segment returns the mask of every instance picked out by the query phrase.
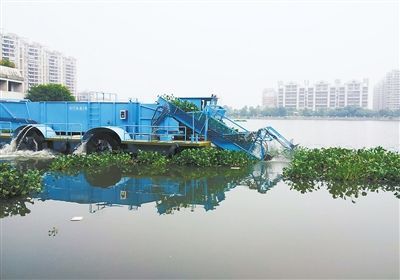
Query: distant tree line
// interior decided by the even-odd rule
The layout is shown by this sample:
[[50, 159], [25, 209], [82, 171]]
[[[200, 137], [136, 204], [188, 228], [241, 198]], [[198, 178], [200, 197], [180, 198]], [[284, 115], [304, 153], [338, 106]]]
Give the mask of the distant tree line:
[[245, 106], [240, 109], [235, 109], [228, 106], [225, 106], [228, 116], [237, 117], [248, 118], [271, 117], [303, 116], [306, 117], [335, 117], [339, 118], [346, 117], [374, 118], [380, 118], [384, 117], [389, 118], [396, 117], [400, 117], [400, 110], [382, 110], [376, 111], [368, 109], [364, 109], [359, 107], [354, 107], [350, 106], [342, 108], [332, 109], [322, 109], [314, 111], [307, 109], [299, 110], [288, 108], [281, 107], [275, 108], [264, 108], [260, 106], [255, 107], [249, 106]]

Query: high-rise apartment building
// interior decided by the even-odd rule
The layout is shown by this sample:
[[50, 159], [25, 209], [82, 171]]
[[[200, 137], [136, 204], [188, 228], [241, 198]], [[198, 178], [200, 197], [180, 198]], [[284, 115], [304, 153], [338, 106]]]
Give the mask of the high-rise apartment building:
[[396, 110], [400, 109], [400, 70], [392, 70], [391, 72], [387, 73], [384, 79], [377, 84], [374, 88], [373, 109], [376, 110], [388, 109], [391, 110]]
[[22, 56], [20, 69], [25, 80], [25, 89], [27, 90], [33, 86], [45, 83], [44, 78], [45, 77], [44, 72], [44, 50], [42, 46], [36, 43], [30, 44], [25, 42], [22, 44], [22, 48], [21, 52]]
[[381, 110], [385, 108], [384, 99], [384, 84], [382, 80], [381, 82], [380, 82], [374, 86], [373, 103], [373, 110]]
[[77, 92], [76, 85], [76, 62], [75, 58], [71, 57], [63, 57], [62, 60], [62, 76], [61, 74], [62, 84], [63, 84], [70, 89], [70, 90], [75, 96]]
[[7, 59], [15, 63], [16, 67], [24, 78], [24, 90], [26, 91], [31, 87], [40, 84], [53, 83], [62, 84], [69, 88], [72, 93], [76, 96], [76, 60], [72, 57], [67, 57], [59, 52], [50, 50], [38, 43], [32, 43], [14, 34], [9, 33], [5, 34], [0, 33], [0, 44], [1, 48], [0, 53], [0, 59]]
[[21, 52], [22, 51], [21, 46], [21, 41], [19, 37], [17, 35], [13, 34], [4, 34], [0, 33], [0, 40], [1, 46], [0, 59], [6, 59], [13, 62], [16, 66], [17, 69], [21, 69], [21, 62], [22, 64], [21, 57], [22, 57]]
[[348, 106], [352, 106], [366, 108], [368, 107], [368, 80], [365, 79], [361, 82], [353, 80], [343, 84], [338, 80], [331, 84], [327, 82], [323, 81], [316, 82], [314, 85], [310, 85], [308, 81], [306, 81], [302, 84], [291, 82], [286, 83], [280, 82], [278, 84], [278, 92], [277, 103], [278, 107], [283, 107], [295, 109], [304, 109], [315, 110], [332, 108], [342, 108]]
[[277, 107], [277, 93], [275, 89], [271, 88], [266, 88], [268, 89], [264, 89], [262, 95], [262, 106], [266, 108], [272, 108]]

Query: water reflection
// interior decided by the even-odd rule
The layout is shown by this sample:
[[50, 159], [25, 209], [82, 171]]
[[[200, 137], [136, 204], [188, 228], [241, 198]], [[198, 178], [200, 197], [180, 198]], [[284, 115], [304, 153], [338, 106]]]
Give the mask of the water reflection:
[[[226, 197], [225, 193], [239, 185], [246, 186], [260, 193], [265, 194], [282, 180], [282, 169], [288, 164], [284, 162], [273, 162], [265, 163], [261, 162], [250, 168], [238, 170], [226, 168], [173, 168], [162, 174], [154, 175], [157, 171], [142, 169], [134, 170], [129, 173], [122, 172], [119, 168], [112, 166], [103, 169], [91, 170], [75, 174], [44, 173], [43, 185], [43, 191], [33, 198], [27, 197], [0, 201], [0, 218], [17, 215], [24, 216], [30, 213], [29, 206], [37, 199], [44, 201], [52, 200], [87, 204], [89, 213], [95, 213], [109, 207], [126, 206], [130, 210], [136, 210], [146, 203], [154, 203], [158, 214], [171, 214], [183, 208], [187, 208], [193, 211], [200, 208], [208, 211], [216, 209]], [[334, 199], [338, 198], [349, 199], [354, 203], [358, 197], [366, 196], [369, 192], [391, 192], [400, 199], [400, 183], [395, 185], [375, 184], [326, 183], [316, 182], [300, 182], [284, 181], [290, 188], [303, 194], [312, 192], [322, 189], [327, 189]], [[25, 170], [33, 167], [40, 168], [45, 172], [48, 162], [40, 161], [32, 162], [21, 162], [15, 163], [16, 167]]]
[[0, 219], [5, 217], [18, 215], [19, 216], [24, 216], [30, 213], [31, 212], [29, 208], [28, 209], [29, 204], [34, 204], [34, 200], [32, 198], [28, 197], [19, 197], [21, 198], [3, 200], [5, 199], [0, 199]]
[[400, 181], [396, 184], [392, 184], [372, 183], [366, 184], [347, 182], [329, 182], [297, 181], [295, 182], [287, 180], [284, 181], [289, 185], [291, 190], [295, 190], [301, 192], [302, 194], [309, 193], [322, 189], [327, 189], [334, 199], [340, 198], [343, 199], [350, 199], [354, 203], [356, 203], [356, 199], [360, 197], [365, 196], [369, 193], [376, 192], [374, 193], [385, 192], [392, 192], [396, 198], [400, 199]]
[[109, 167], [100, 171], [80, 173], [75, 175], [68, 175], [49, 173], [45, 175], [43, 192], [37, 196], [39, 200], [55, 200], [72, 202], [84, 204], [89, 204], [89, 212], [94, 213], [108, 207], [127, 205], [129, 210], [134, 210], [147, 203], [155, 203], [158, 214], [171, 214], [183, 208], [188, 208], [192, 211], [200, 206], [206, 211], [215, 209], [225, 198], [225, 193], [238, 185], [245, 185], [262, 193], [273, 187], [281, 178], [266, 163], [260, 163], [249, 169], [242, 169], [236, 170], [219, 168], [207, 169], [180, 168], [168, 171], [168, 174], [146, 176], [142, 169], [130, 174], [124, 174], [116, 167]]

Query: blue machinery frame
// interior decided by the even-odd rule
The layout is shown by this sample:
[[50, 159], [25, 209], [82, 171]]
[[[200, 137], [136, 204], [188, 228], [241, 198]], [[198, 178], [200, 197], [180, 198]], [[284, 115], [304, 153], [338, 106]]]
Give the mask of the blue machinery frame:
[[295, 146], [274, 129], [269, 126], [254, 132], [249, 131], [234, 121], [225, 116], [226, 110], [217, 104], [217, 99], [214, 95], [210, 97], [180, 98], [196, 105], [200, 110], [193, 112], [185, 112], [163, 97], [159, 97], [157, 102], [152, 104], [145, 104], [137, 102], [33, 102], [26, 100], [0, 100], [0, 139], [3, 143], [14, 139], [18, 142], [17, 147], [28, 149], [35, 149], [50, 148], [60, 152], [70, 153], [81, 143], [89, 143], [92, 151], [104, 149], [121, 149], [134, 152], [138, 149], [160, 150], [176, 152], [176, 150], [191, 147], [206, 147], [212, 144], [220, 148], [233, 151], [242, 151], [260, 160], [268, 159], [270, 153], [268, 142], [275, 140], [287, 149], [293, 149]]

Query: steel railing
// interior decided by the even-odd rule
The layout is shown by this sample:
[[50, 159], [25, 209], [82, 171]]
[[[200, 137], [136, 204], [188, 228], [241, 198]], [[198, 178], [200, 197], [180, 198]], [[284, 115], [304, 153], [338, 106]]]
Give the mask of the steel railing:
[[163, 126], [141, 125], [127, 125], [123, 126], [119, 126], [124, 130], [124, 140], [132, 140], [155, 141], [171, 141], [178, 137], [186, 141], [188, 140], [187, 129], [185, 126]]
[[43, 124], [45, 132], [45, 138], [53, 138], [68, 139], [75, 138], [82, 139], [84, 133], [83, 130], [83, 125], [80, 123], [47, 123]]

